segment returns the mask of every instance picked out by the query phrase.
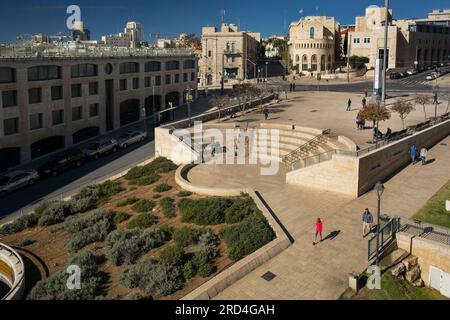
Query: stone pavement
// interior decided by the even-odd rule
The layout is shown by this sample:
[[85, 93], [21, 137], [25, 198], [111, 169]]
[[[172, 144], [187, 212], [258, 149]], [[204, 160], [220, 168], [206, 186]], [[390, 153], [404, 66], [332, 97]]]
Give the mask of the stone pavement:
[[[363, 271], [367, 266], [367, 239], [362, 238], [361, 214], [367, 206], [375, 215], [376, 211], [376, 197], [373, 191], [358, 199], [354, 200], [333, 193], [285, 185], [283, 170], [275, 177], [260, 177], [257, 166], [233, 166], [201, 165], [193, 169], [188, 175], [188, 179], [195, 184], [206, 186], [224, 187], [251, 186], [260, 193], [294, 239], [293, 245], [277, 256], [232, 285], [218, 295], [215, 299], [245, 299], [254, 300], [277, 299], [337, 299], [348, 286], [348, 274], [354, 271]], [[438, 191], [450, 178], [450, 136], [429, 151], [429, 157], [435, 161], [423, 167], [419, 164], [409, 166], [385, 184], [386, 188], [382, 202], [382, 213], [403, 215], [409, 217], [422, 207], [430, 197]], [[329, 236], [327, 240], [313, 247], [314, 224], [317, 217], [321, 217], [324, 223], [324, 237]], [[277, 276], [269, 283], [260, 277], [269, 270]]]

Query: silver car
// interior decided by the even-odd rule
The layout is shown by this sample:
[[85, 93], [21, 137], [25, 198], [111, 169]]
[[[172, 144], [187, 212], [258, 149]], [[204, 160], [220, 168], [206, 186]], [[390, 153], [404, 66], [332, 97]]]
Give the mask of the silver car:
[[87, 148], [83, 150], [84, 155], [88, 158], [98, 159], [101, 156], [109, 152], [116, 152], [118, 149], [118, 144], [116, 140], [112, 139], [104, 139], [106, 140], [101, 140], [90, 144]]
[[0, 196], [3, 197], [12, 192], [25, 186], [32, 185], [39, 179], [39, 175], [37, 171], [33, 170], [21, 170], [3, 174], [0, 178]]
[[130, 145], [140, 142], [142, 142], [146, 139], [147, 135], [147, 133], [146, 132], [136, 131], [128, 131], [128, 132], [120, 136], [117, 140], [120, 148], [126, 148]]

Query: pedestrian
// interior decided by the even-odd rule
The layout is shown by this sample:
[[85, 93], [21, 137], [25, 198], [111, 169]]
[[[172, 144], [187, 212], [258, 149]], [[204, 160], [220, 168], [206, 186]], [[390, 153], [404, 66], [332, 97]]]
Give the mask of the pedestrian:
[[368, 97], [368, 89], [366, 86], [364, 89], [364, 93], [366, 98]]
[[269, 117], [270, 110], [269, 112], [269, 110], [266, 106], [263, 111], [266, 122], [267, 121]]
[[392, 132], [391, 128], [387, 128], [387, 131], [385, 135], [385, 140], [387, 140], [391, 137], [392, 133]]
[[420, 157], [422, 161], [422, 165], [426, 165], [427, 161], [426, 159], [427, 157], [428, 150], [424, 147], [423, 147], [420, 152]]
[[414, 143], [410, 148], [409, 152], [411, 157], [412, 163], [415, 164], [416, 162], [417, 149]]
[[365, 97], [364, 99], [363, 97], [362, 102], [363, 107], [367, 107], [366, 106], [367, 101]]
[[352, 102], [350, 98], [348, 101], [348, 103], [346, 111], [351, 111], [351, 106]]
[[290, 83], [290, 92], [293, 92], [293, 85], [294, 84]]
[[362, 215], [363, 227], [363, 238], [365, 237], [371, 232], [373, 220], [373, 217], [371, 213], [368, 208], [366, 208]]
[[322, 236], [323, 228], [323, 224], [320, 218], [318, 218], [316, 222], [316, 226], [315, 239], [313, 243], [313, 245], [316, 245], [317, 243], [317, 236], [320, 235], [320, 242], [324, 241], [323, 240]]
[[296, 85], [297, 84], [293, 83], [293, 91], [296, 92]]

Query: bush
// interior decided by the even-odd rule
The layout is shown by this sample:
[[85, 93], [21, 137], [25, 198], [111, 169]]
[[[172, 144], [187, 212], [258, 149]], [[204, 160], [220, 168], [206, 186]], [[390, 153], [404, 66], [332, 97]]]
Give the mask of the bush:
[[132, 206], [132, 210], [137, 213], [147, 213], [151, 211], [156, 205], [156, 204], [154, 201], [150, 200], [140, 200]]
[[161, 184], [157, 186], [152, 190], [157, 193], [161, 193], [166, 192], [172, 189], [172, 186], [169, 185], [165, 183]]
[[234, 224], [242, 221], [249, 216], [253, 214], [260, 213], [261, 212], [256, 205], [251, 197], [247, 195], [239, 197], [233, 198], [233, 204], [225, 210], [225, 222], [228, 224]]
[[113, 213], [105, 209], [98, 209], [91, 212], [84, 217], [78, 217], [74, 216], [68, 218], [64, 224], [64, 229], [70, 233], [76, 233], [82, 231], [87, 228], [94, 225], [99, 222], [103, 220], [107, 220], [112, 221]]
[[251, 216], [240, 223], [225, 228], [220, 231], [220, 237], [224, 239], [229, 249], [229, 258], [234, 261], [239, 260], [251, 253], [252, 253], [271, 241], [275, 238], [274, 232], [263, 216]]
[[167, 264], [177, 266], [182, 265], [185, 259], [185, 255], [184, 250], [180, 247], [175, 245], [171, 245], [162, 249], [159, 254], [159, 258], [161, 262]]
[[19, 247], [25, 247], [34, 243], [35, 243], [35, 241], [27, 238], [22, 238], [19, 242]]
[[203, 252], [210, 260], [216, 258], [218, 254], [218, 250], [217, 246], [218, 242], [219, 242], [217, 236], [210, 230], [205, 231], [207, 232], [202, 233], [199, 237], [198, 241], [199, 245], [199, 251]]
[[161, 177], [157, 174], [153, 174], [155, 173], [143, 176], [141, 176], [139, 177], [130, 181], [130, 183], [131, 185], [144, 186], [150, 185], [158, 181]]
[[205, 278], [210, 276], [216, 271], [216, 267], [211, 263], [204, 263], [199, 266], [197, 270], [197, 273], [200, 277]]
[[[98, 270], [97, 259], [91, 252], [83, 252], [70, 261], [64, 268], [45, 279], [38, 282], [32, 289], [27, 298], [29, 300], [92, 300], [101, 298], [100, 291], [104, 282], [104, 275]], [[80, 267], [82, 276], [81, 279], [81, 286], [82, 290], [70, 290], [67, 286], [67, 281], [69, 276], [66, 272], [68, 266], [75, 265]]]
[[147, 165], [133, 168], [129, 171], [125, 177], [125, 179], [129, 180], [132, 184], [139, 185], [149, 185], [161, 179], [158, 173], [165, 173], [170, 172], [176, 170], [177, 166], [171, 161], [165, 158], [161, 157], [154, 160]]
[[136, 292], [132, 292], [128, 294], [124, 299], [125, 300], [136, 300], [134, 301], [141, 300], [145, 300], [145, 296], [144, 298], [140, 293]]
[[158, 220], [156, 216], [149, 214], [141, 214], [129, 222], [127, 226], [129, 228], [127, 229], [132, 229], [136, 228], [145, 229], [150, 227], [155, 224]]
[[137, 259], [150, 250], [163, 244], [170, 238], [170, 235], [166, 232], [157, 228], [153, 227], [146, 230], [135, 229], [115, 230], [109, 234], [106, 240], [106, 255], [113, 265], [119, 266], [118, 265], [134, 263]]
[[173, 266], [159, 263], [154, 260], [149, 259], [123, 271], [119, 275], [119, 282], [127, 288], [138, 288], [147, 295], [156, 298], [169, 295], [183, 288], [184, 280], [180, 268]]
[[93, 185], [85, 187], [77, 194], [72, 199], [77, 200], [89, 198], [96, 203], [102, 203], [108, 200], [113, 196], [119, 193], [123, 190], [119, 182], [109, 180], [101, 184]]
[[190, 245], [195, 244], [198, 242], [199, 237], [202, 232], [201, 230], [192, 228], [190, 227], [181, 227], [183, 228], [176, 229], [173, 234], [173, 239], [175, 243], [176, 244], [181, 247], [186, 247]]
[[37, 225], [39, 218], [38, 214], [34, 213], [31, 213], [18, 218], [12, 222], [1, 227], [0, 230], [0, 235], [7, 235], [20, 232], [26, 229], [35, 227]]
[[177, 194], [179, 198], [180, 197], [188, 197], [192, 195], [193, 193], [189, 191], [183, 191], [185, 190], [181, 191]]
[[215, 197], [205, 198], [196, 200], [188, 199], [181, 199], [178, 203], [178, 207], [180, 210], [182, 217], [182, 221], [185, 222], [194, 223], [198, 225], [215, 225], [224, 223], [225, 219], [225, 210], [233, 204], [232, 200], [227, 198]]
[[135, 197], [131, 197], [117, 202], [116, 206], [119, 207], [123, 207], [134, 204], [139, 201], [139, 199]]
[[194, 277], [196, 273], [196, 270], [192, 262], [193, 261], [187, 261], [189, 262], [185, 263], [182, 270], [184, 278], [187, 281]]
[[113, 220], [116, 225], [117, 225], [128, 220], [131, 216], [131, 215], [121, 212], [119, 212], [114, 215], [114, 219]]
[[64, 222], [65, 218], [72, 214], [72, 207], [69, 202], [61, 201], [57, 201], [59, 202], [54, 202], [49, 205], [42, 213], [38, 221], [39, 225], [44, 226], [48, 226]]
[[211, 263], [209, 258], [205, 252], [199, 251], [195, 253], [195, 254], [191, 261], [197, 273], [202, 277], [207, 277], [214, 273], [216, 269], [214, 265]]
[[161, 202], [159, 202], [162, 208], [164, 216], [168, 218], [172, 218], [176, 216], [175, 203], [174, 205], [175, 200], [171, 198], [167, 197], [164, 198], [159, 201]]

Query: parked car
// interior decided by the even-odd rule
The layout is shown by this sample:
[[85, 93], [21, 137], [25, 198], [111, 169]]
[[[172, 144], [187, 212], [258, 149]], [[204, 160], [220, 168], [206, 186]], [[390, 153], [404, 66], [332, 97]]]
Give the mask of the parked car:
[[411, 76], [416, 74], [419, 72], [415, 69], [409, 69], [411, 70], [407, 70], [407, 74]]
[[429, 80], [430, 81], [438, 78], [439, 76], [439, 74], [437, 72], [434, 72], [430, 73], [428, 76], [427, 74], [426, 80]]
[[147, 136], [147, 132], [135, 131], [128, 131], [128, 132], [122, 135], [117, 139], [119, 147], [122, 148], [127, 148], [128, 146], [145, 140]]
[[400, 73], [396, 72], [392, 72], [391, 74], [390, 72], [390, 79], [400, 79], [402, 77]]
[[52, 176], [54, 177], [58, 175], [62, 172], [75, 167], [79, 167], [83, 164], [85, 160], [85, 156], [80, 149], [71, 149], [67, 151], [54, 156], [49, 159], [46, 163], [41, 166], [38, 170], [40, 177], [48, 176]]
[[22, 188], [29, 185], [33, 185], [39, 178], [38, 172], [34, 170], [20, 170], [7, 173], [3, 174], [0, 178], [0, 197], [3, 197], [15, 190]]
[[101, 140], [90, 144], [87, 148], [83, 150], [83, 152], [86, 158], [90, 158], [97, 159], [101, 156], [109, 152], [116, 152], [118, 149], [118, 144], [116, 140], [112, 139], [104, 139], [106, 140]]

